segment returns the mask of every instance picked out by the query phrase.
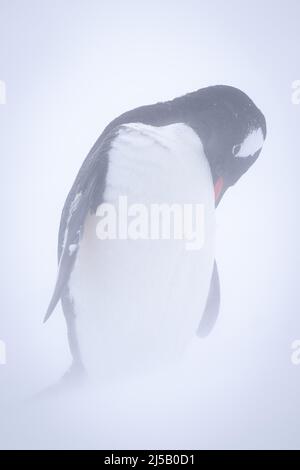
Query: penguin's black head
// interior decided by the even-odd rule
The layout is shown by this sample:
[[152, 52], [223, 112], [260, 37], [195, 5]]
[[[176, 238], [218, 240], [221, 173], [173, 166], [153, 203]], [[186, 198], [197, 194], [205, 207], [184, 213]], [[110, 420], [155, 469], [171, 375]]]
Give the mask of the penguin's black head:
[[262, 113], [245, 93], [235, 88], [227, 86], [215, 86], [203, 89], [195, 93], [194, 100], [191, 125], [199, 134], [204, 146], [204, 150], [209, 162], [214, 183], [216, 204], [217, 206], [228, 187], [236, 183], [239, 179], [253, 164], [257, 159], [261, 151], [266, 135], [266, 120]]

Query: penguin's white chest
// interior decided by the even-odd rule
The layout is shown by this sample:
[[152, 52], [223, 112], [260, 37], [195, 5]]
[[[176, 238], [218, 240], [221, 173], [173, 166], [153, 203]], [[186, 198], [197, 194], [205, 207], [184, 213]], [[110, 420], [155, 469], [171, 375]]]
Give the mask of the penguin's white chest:
[[[115, 208], [115, 216], [109, 219], [115, 226], [107, 228], [110, 235], [115, 234], [115, 239], [99, 239], [99, 215], [94, 214], [87, 217], [83, 236], [69, 286], [75, 307], [78, 339], [84, 364], [90, 374], [99, 376], [145, 370], [154, 365], [173, 358], [182, 352], [195, 333], [206, 303], [212, 271], [214, 256], [214, 193], [210, 169], [199, 138], [190, 128], [180, 123], [162, 127], [155, 127], [138, 124], [129, 124], [122, 127], [111, 148], [104, 200], [106, 207]], [[128, 215], [121, 213], [120, 201], [126, 199]], [[176, 236], [175, 224], [183, 224], [182, 236]], [[193, 222], [193, 226], [186, 227], [185, 219]], [[123, 224], [122, 234], [118, 229]], [[197, 239], [202, 245], [197, 246]]]

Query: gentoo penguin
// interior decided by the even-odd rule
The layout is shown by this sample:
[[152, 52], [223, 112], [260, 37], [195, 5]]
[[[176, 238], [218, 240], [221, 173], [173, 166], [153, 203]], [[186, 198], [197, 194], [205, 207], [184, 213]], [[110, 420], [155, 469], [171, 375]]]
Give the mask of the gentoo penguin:
[[[179, 356], [194, 335], [205, 336], [210, 332], [218, 316], [220, 297], [219, 277], [214, 255], [214, 227], [215, 209], [227, 189], [236, 183], [258, 158], [266, 136], [266, 122], [263, 114], [246, 94], [233, 87], [220, 85], [201, 89], [170, 101], [139, 107], [121, 115], [107, 126], [90, 151], [79, 172], [67, 198], [62, 212], [58, 244], [58, 278], [45, 320], [49, 318], [60, 299], [67, 325], [69, 344], [73, 359], [72, 374], [88, 374], [93, 377], [143, 371]], [[104, 204], [116, 207], [121, 197], [127, 197], [128, 204], [141, 204], [148, 208], [152, 204], [201, 204], [204, 209], [203, 224], [204, 235], [201, 250], [187, 250], [185, 240], [99, 239], [97, 233], [99, 211]]]

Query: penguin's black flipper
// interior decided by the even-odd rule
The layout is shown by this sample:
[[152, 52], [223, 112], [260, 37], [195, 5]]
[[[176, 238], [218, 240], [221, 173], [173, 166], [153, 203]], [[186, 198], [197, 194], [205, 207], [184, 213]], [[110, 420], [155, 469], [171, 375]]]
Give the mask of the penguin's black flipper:
[[209, 293], [204, 313], [197, 330], [197, 335], [202, 338], [208, 336], [212, 330], [217, 320], [219, 314], [220, 306], [220, 284], [217, 265], [215, 260], [214, 264], [211, 282]]
[[68, 294], [68, 282], [73, 269], [77, 254], [78, 247], [82, 237], [84, 225], [88, 213], [92, 213], [96, 212], [98, 205], [102, 203], [108, 164], [108, 154], [111, 144], [117, 133], [118, 127], [102, 137], [92, 149], [81, 168], [70, 192], [66, 200], [62, 214], [59, 232], [58, 247], [58, 260], [59, 264], [56, 285], [45, 317], [44, 322], [48, 320], [60, 299], [64, 298], [64, 304], [66, 305]]

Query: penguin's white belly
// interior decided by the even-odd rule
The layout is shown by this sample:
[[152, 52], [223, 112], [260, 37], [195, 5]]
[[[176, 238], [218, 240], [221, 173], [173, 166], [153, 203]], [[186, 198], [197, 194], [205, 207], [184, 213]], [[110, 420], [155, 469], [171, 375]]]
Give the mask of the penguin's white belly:
[[76, 263], [69, 284], [71, 296], [74, 300], [78, 338], [84, 365], [90, 374], [100, 376], [146, 370], [154, 365], [178, 357], [195, 333], [206, 303], [212, 271], [214, 256], [214, 193], [210, 169], [199, 138], [193, 130], [181, 123], [163, 127], [155, 127], [139, 124], [129, 124], [122, 127], [110, 150], [104, 202], [118, 207], [120, 197], [127, 197], [128, 208], [137, 203], [144, 206], [149, 216], [153, 204], [175, 204], [204, 205], [204, 223], [201, 227], [204, 243], [201, 249], [187, 249], [187, 239], [152, 240], [150, 228], [148, 239], [136, 240], [130, 239], [100, 240], [97, 235], [99, 216], [94, 214], [87, 217], [82, 240], [78, 252]]

